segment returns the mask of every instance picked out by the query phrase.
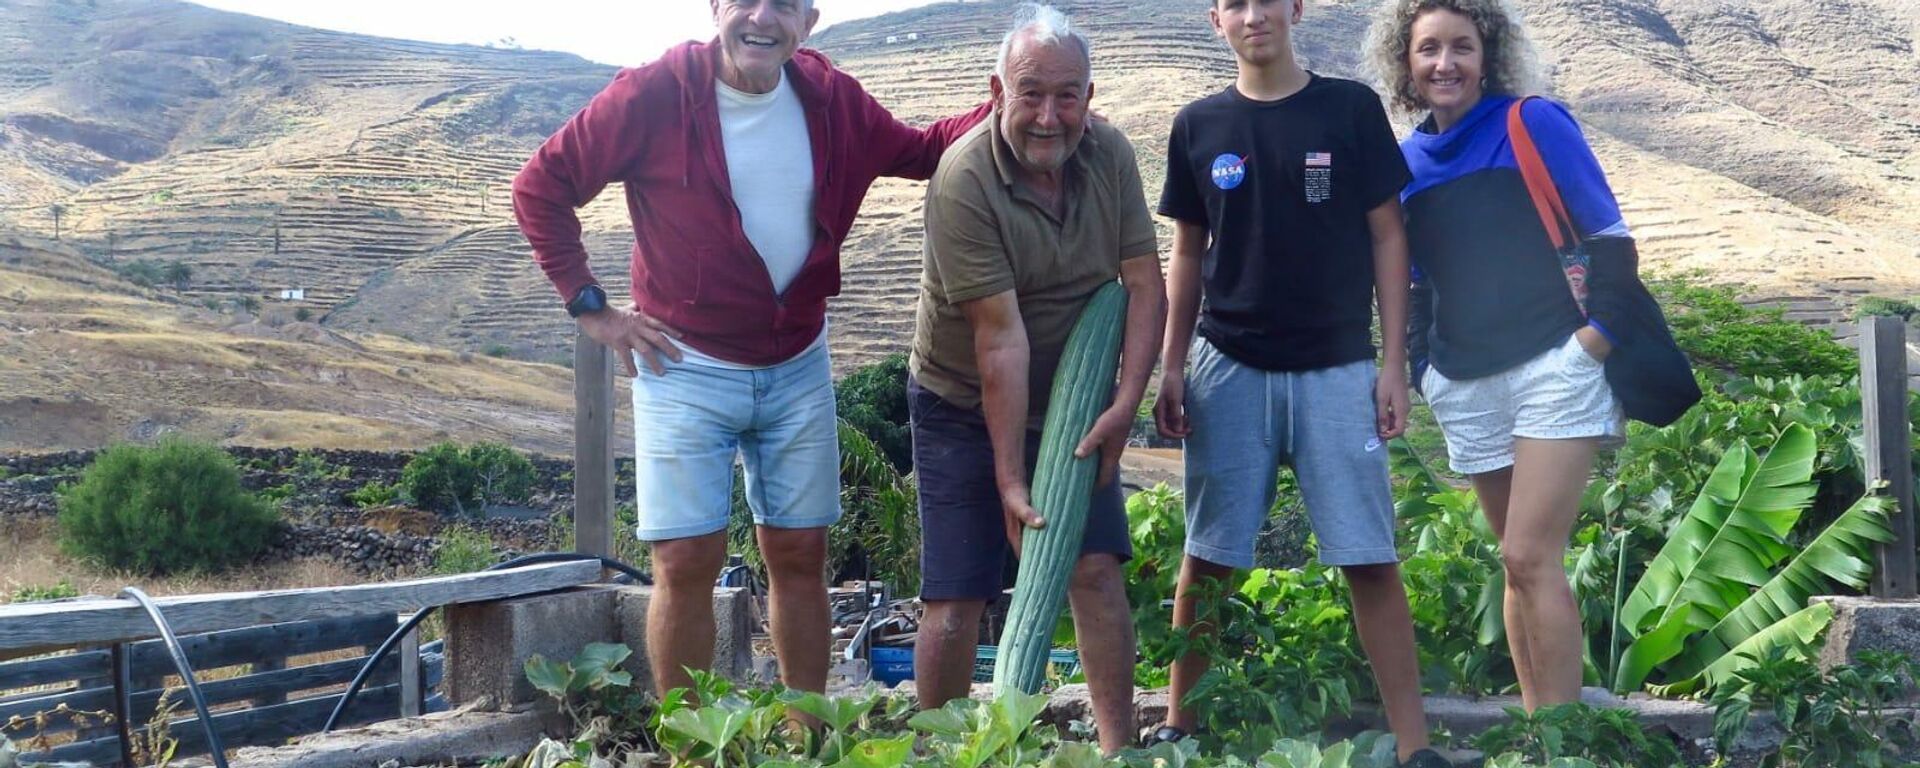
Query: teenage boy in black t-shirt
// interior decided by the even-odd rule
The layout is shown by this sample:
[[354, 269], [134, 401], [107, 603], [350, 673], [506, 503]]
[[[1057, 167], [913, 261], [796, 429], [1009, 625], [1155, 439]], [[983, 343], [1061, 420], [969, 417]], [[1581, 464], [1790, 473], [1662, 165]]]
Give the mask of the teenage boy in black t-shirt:
[[[1216, 0], [1210, 20], [1237, 55], [1236, 84], [1181, 110], [1169, 141], [1167, 178], [1159, 212], [1175, 220], [1176, 236], [1168, 283], [1171, 304], [1155, 418], [1163, 435], [1185, 439], [1188, 535], [1174, 614], [1176, 628], [1196, 623], [1195, 582], [1222, 579], [1253, 564], [1253, 543], [1274, 500], [1276, 475], [1282, 462], [1294, 468], [1324, 563], [1341, 567], [1352, 586], [1355, 620], [1405, 765], [1447, 765], [1428, 745], [1410, 612], [1398, 569], [1386, 442], [1404, 431], [1409, 404], [1403, 333], [1385, 332], [1385, 361], [1376, 366], [1371, 330], [1376, 296], [1383, 329], [1406, 325], [1409, 277], [1398, 192], [1411, 178], [1378, 96], [1364, 84], [1314, 75], [1295, 62], [1289, 33], [1303, 13], [1302, 0]], [[1191, 653], [1172, 666], [1169, 719], [1151, 740], [1179, 740], [1193, 731], [1199, 718], [1182, 700], [1206, 671], [1206, 657]]]

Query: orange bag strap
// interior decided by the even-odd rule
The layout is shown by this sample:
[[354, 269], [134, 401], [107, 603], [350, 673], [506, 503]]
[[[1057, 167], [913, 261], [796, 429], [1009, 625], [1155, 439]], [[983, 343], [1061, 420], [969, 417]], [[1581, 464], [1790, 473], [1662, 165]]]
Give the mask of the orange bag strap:
[[1509, 110], [1508, 119], [1509, 136], [1517, 163], [1537, 212], [1556, 250], [1564, 250], [1580, 242], [1580, 237], [1539, 152], [1522, 118], [1522, 109], [1526, 102], [1536, 97], [1525, 97], [1514, 102]]

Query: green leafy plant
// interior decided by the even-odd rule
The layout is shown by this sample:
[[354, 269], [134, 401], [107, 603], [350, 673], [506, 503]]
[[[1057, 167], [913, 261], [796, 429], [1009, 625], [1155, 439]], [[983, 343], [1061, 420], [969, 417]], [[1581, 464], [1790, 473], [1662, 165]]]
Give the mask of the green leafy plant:
[[864, 558], [866, 575], [891, 585], [896, 594], [911, 594], [919, 589], [919, 556], [921, 537], [915, 483], [886, 457], [880, 445], [846, 419], [838, 422], [841, 462], [841, 485], [842, 519], [830, 530], [830, 570], [842, 570], [853, 557]]
[[1713, 694], [1716, 708], [1715, 735], [1723, 752], [1729, 752], [1747, 729], [1755, 708], [1770, 708], [1786, 735], [1779, 748], [1761, 762], [1768, 768], [1798, 768], [1802, 766], [1858, 766], [1862, 768], [1902, 765], [1897, 754], [1915, 747], [1915, 722], [1911, 713], [1897, 713], [1888, 705], [1902, 699], [1920, 666], [1901, 654], [1863, 653], [1857, 665], [1841, 665], [1825, 672], [1779, 649], [1773, 649], [1750, 666], [1737, 672]]
[[1229, 592], [1223, 583], [1197, 585], [1196, 625], [1217, 627], [1215, 632], [1177, 632], [1171, 653], [1176, 657], [1190, 650], [1208, 656], [1212, 665], [1184, 701], [1199, 713], [1201, 746], [1212, 751], [1252, 754], [1279, 739], [1314, 735], [1329, 719], [1350, 714], [1354, 698], [1372, 695], [1372, 677], [1367, 671], [1351, 621], [1347, 590], [1336, 569], [1313, 562], [1298, 570], [1253, 569], [1238, 588]]
[[1867, 296], [1862, 298], [1856, 306], [1854, 316], [1858, 318], [1875, 316], [1900, 318], [1910, 320], [1920, 311], [1920, 305], [1914, 300], [1877, 296]]
[[433, 570], [436, 574], [453, 575], [478, 572], [499, 562], [500, 558], [495, 554], [492, 541], [484, 532], [462, 525], [454, 525], [440, 533], [433, 554]]
[[1698, 273], [1650, 279], [1648, 285], [1665, 309], [1676, 340], [1695, 362], [1733, 375], [1779, 377], [1793, 375], [1846, 377], [1857, 371], [1857, 361], [1851, 352], [1833, 340], [1830, 334], [1786, 319], [1781, 308], [1751, 307], [1741, 303], [1733, 285], [1706, 286]]
[[29, 585], [14, 590], [10, 598], [11, 602], [24, 602], [47, 601], [73, 598], [80, 596], [80, 592], [68, 579], [62, 578], [58, 583], [47, 586], [39, 586]]
[[505, 445], [494, 443], [477, 443], [463, 449], [450, 441], [432, 446], [418, 454], [403, 468], [400, 486], [413, 502], [426, 508], [466, 515], [485, 515], [493, 505], [526, 500], [535, 477], [534, 467], [528, 459]]
[[835, 383], [836, 408], [840, 419], [869, 438], [900, 475], [910, 473], [913, 467], [906, 386], [909, 359], [905, 353], [895, 353], [877, 362], [856, 369]]
[[149, 574], [195, 571], [213, 572], [251, 559], [265, 549], [278, 524], [277, 512], [241, 488], [239, 473], [228, 454], [211, 445], [169, 437], [152, 446], [120, 445], [102, 451], [78, 482], [58, 490], [60, 545], [70, 555], [111, 567]]
[[626, 688], [632, 685], [632, 674], [619, 668], [632, 654], [631, 648], [621, 644], [590, 643], [568, 662], [551, 661], [536, 653], [525, 662], [524, 669], [529, 682], [537, 689], [554, 698], [561, 709], [579, 724], [587, 720], [583, 709], [589, 696], [610, 688]]
[[1763, 458], [1741, 441], [1721, 460], [1685, 517], [1668, 534], [1667, 542], [1620, 608], [1618, 623], [1633, 639], [1619, 662], [1613, 687], [1620, 691], [1637, 689], [1658, 667], [1670, 661], [1664, 693], [1686, 693], [1718, 685], [1774, 648], [1799, 648], [1813, 641], [1832, 615], [1825, 605], [1806, 606], [1807, 597], [1835, 583], [1861, 589], [1871, 573], [1874, 544], [1893, 538], [1886, 525], [1887, 500], [1877, 496], [1864, 497], [1808, 545], [1795, 551], [1788, 538], [1815, 495], [1813, 431], [1797, 424], [1787, 428]]
[[400, 490], [397, 485], [374, 480], [366, 483], [359, 488], [346, 494], [349, 502], [360, 508], [368, 508], [392, 505], [399, 498]]
[[309, 451], [301, 451], [295, 456], [291, 469], [294, 475], [304, 480], [315, 481], [344, 480], [350, 475], [349, 467], [331, 465], [322, 455]]
[[1517, 707], [1507, 708], [1509, 722], [1489, 728], [1475, 742], [1477, 747], [1488, 754], [1507, 754], [1518, 758], [1552, 765], [1551, 761], [1563, 758], [1580, 758], [1600, 765], [1621, 768], [1639, 768], [1643, 766], [1679, 766], [1685, 763], [1673, 741], [1649, 733], [1641, 727], [1632, 709], [1598, 709], [1582, 702], [1542, 708], [1531, 714]]

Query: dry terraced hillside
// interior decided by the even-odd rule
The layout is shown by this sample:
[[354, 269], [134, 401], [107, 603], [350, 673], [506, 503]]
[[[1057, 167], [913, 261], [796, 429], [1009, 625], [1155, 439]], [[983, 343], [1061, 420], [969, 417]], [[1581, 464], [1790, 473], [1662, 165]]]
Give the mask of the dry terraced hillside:
[[127, 282], [68, 249], [46, 241], [0, 235], [0, 450], [40, 451], [95, 447], [176, 430], [237, 445], [410, 450], [440, 440], [497, 440], [549, 455], [570, 455], [572, 448], [572, 380], [567, 369], [436, 349], [387, 336], [337, 333], [312, 323], [251, 321], [188, 304]]
[[[614, 70], [567, 55], [398, 41], [314, 30], [163, 0], [12, 0], [0, 9], [0, 227], [51, 236], [58, 206], [64, 245], [96, 262], [183, 261], [194, 268], [182, 302], [276, 297], [281, 289], [306, 289], [304, 306], [335, 339], [381, 332], [457, 351], [504, 347], [531, 361], [565, 357], [569, 326], [511, 222], [506, 182], [532, 148], [608, 80]], [[1584, 120], [1653, 267], [1703, 270], [1758, 297], [1791, 301], [1811, 321], [1831, 321], [1860, 294], [1920, 294], [1920, 4], [1907, 0], [1521, 0], [1551, 69], [1554, 91]], [[1097, 107], [1136, 141], [1150, 199], [1158, 196], [1166, 131], [1177, 108], [1228, 83], [1232, 63], [1191, 0], [1063, 0], [1096, 42]], [[921, 124], [983, 100], [987, 73], [1011, 0], [945, 3], [827, 29], [814, 40], [904, 119]], [[919, 184], [889, 181], [878, 184], [846, 245], [844, 293], [833, 309], [836, 358], [841, 368], [902, 347], [910, 331], [919, 247]], [[1309, 66], [1323, 74], [1364, 78], [1359, 43], [1377, 0], [1312, 0], [1296, 39]], [[585, 214], [597, 271], [622, 294], [630, 236], [616, 189]], [[74, 383], [50, 367], [19, 366], [0, 364], [0, 396], [66, 397]], [[0, 317], [23, 329], [39, 309], [0, 306]], [[144, 385], [139, 376], [124, 385], [135, 402]]]

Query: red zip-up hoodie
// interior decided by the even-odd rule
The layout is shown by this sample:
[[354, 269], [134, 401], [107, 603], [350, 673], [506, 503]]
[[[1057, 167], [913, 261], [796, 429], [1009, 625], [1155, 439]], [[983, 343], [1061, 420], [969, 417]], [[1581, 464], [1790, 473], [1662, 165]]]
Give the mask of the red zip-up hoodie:
[[733, 200], [714, 91], [721, 53], [718, 44], [690, 42], [670, 49], [660, 61], [624, 71], [536, 152], [512, 183], [515, 213], [537, 261], [565, 301], [593, 281], [575, 210], [591, 201], [608, 183], [623, 182], [635, 236], [631, 273], [635, 308], [685, 334], [682, 341], [709, 355], [745, 365], [774, 365], [802, 352], [824, 328], [827, 298], [840, 293], [840, 247], [872, 182], [883, 175], [923, 180], [932, 176], [947, 145], [990, 112], [988, 104], [921, 130], [902, 124], [821, 53], [801, 48], [786, 67], [788, 79], [805, 109], [813, 156], [815, 238], [800, 272], [784, 294], [776, 295], [769, 271], [749, 241]]

